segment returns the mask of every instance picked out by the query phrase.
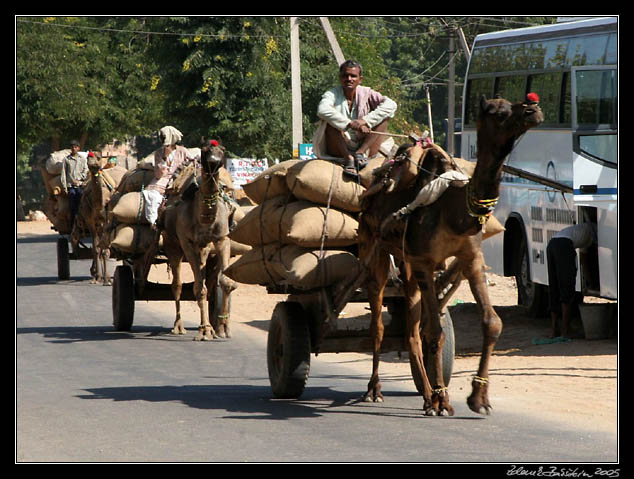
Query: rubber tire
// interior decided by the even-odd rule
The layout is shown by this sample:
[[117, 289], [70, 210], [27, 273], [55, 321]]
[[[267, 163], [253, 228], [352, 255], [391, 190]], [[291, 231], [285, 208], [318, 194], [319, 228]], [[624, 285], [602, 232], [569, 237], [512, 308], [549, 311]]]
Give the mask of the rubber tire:
[[300, 304], [293, 302], [279, 302], [273, 311], [269, 327], [267, 345], [267, 362], [269, 378], [274, 397], [280, 399], [297, 399], [302, 395], [309, 375], [311, 346], [309, 326], [305, 313]]
[[115, 270], [112, 286], [113, 327], [118, 331], [130, 331], [133, 323], [135, 302], [134, 293], [134, 281], [132, 267], [125, 265], [119, 265]]
[[70, 277], [70, 263], [69, 246], [67, 238], [58, 238], [57, 243], [57, 260], [58, 278], [61, 280], [68, 280]]
[[529, 279], [530, 273], [530, 255], [526, 240], [522, 240], [519, 246], [520, 255], [517, 260], [516, 273], [515, 277], [518, 291], [518, 305], [522, 306], [530, 317], [542, 317], [547, 316], [548, 306], [548, 289], [543, 285], [533, 282]]

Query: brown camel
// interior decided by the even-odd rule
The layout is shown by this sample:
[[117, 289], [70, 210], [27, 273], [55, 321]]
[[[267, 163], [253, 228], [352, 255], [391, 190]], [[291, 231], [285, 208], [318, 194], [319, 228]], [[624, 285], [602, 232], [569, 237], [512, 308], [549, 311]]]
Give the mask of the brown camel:
[[[473, 380], [468, 405], [475, 412], [489, 414], [491, 408], [488, 396], [490, 356], [502, 329], [502, 322], [494, 310], [489, 299], [484, 272], [485, 265], [481, 249], [482, 230], [498, 196], [503, 162], [520, 136], [543, 120], [543, 115], [535, 100], [513, 104], [503, 99], [486, 100], [483, 96], [477, 126], [477, 162], [473, 176], [467, 185], [454, 183], [432, 204], [409, 211], [402, 208], [413, 201], [421, 187], [447, 169], [447, 160], [439, 154], [427, 155], [413, 187], [391, 193], [381, 191], [364, 199], [359, 230], [359, 260], [368, 267], [366, 284], [372, 314], [371, 333], [374, 339], [373, 369], [365, 400], [383, 401], [378, 371], [379, 354], [383, 333], [381, 310], [384, 289], [388, 275], [390, 253], [399, 260], [406, 306], [407, 341], [413, 378], [424, 399], [424, 412], [428, 415], [454, 415], [442, 374], [442, 352], [444, 337], [441, 326], [439, 292], [458, 285], [461, 274], [469, 281], [471, 290], [482, 311], [483, 350], [477, 374]], [[429, 356], [430, 377], [424, 368], [420, 328], [421, 317], [425, 318], [423, 336]], [[435, 274], [451, 256], [456, 259], [439, 280], [435, 280]]]
[[107, 235], [104, 235], [104, 227], [106, 223], [106, 208], [116, 188], [127, 171], [124, 167], [115, 166], [107, 169], [102, 167], [103, 160], [94, 156], [88, 158], [88, 167], [91, 173], [83, 193], [71, 235], [71, 240], [76, 246], [81, 238], [84, 231], [88, 231], [92, 239], [92, 245], [93, 261], [91, 269], [91, 283], [96, 284], [111, 285], [112, 283], [107, 266], [110, 254]]
[[[194, 292], [200, 311], [201, 320], [198, 333], [194, 340], [211, 340], [218, 337], [231, 337], [229, 322], [229, 294], [238, 285], [222, 273], [228, 265], [230, 257], [230, 240], [228, 236], [234, 210], [223, 198], [218, 176], [220, 169], [224, 164], [225, 155], [224, 149], [213, 140], [201, 146], [201, 176], [198, 180], [198, 188], [193, 194], [188, 188], [174, 204], [169, 201], [163, 215], [163, 247], [173, 274], [172, 289], [176, 306], [176, 317], [172, 334], [185, 334], [180, 313], [180, 299], [182, 288], [180, 269], [183, 258], [189, 263], [194, 275]], [[217, 320], [217, 332], [210, 322], [207, 306], [207, 296], [213, 292], [219, 286], [224, 293]], [[215, 257], [209, 253], [215, 250]]]

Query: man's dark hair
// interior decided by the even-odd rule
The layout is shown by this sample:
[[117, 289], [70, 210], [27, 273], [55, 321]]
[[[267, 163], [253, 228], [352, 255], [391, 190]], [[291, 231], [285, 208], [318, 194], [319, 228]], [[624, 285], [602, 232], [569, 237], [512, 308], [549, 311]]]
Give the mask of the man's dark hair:
[[360, 63], [354, 60], [347, 60], [341, 64], [340, 67], [339, 71], [340, 75], [343, 74], [346, 68], [358, 68], [359, 70], [359, 75], [362, 76], [362, 67]]

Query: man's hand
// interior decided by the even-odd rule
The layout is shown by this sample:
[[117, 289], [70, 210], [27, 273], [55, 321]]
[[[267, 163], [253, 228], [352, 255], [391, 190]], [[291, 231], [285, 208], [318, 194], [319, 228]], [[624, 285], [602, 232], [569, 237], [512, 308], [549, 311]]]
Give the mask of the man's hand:
[[357, 120], [353, 120], [349, 123], [348, 127], [356, 131], [360, 132], [364, 134], [368, 134], [371, 130], [367, 125], [367, 123], [362, 119], [355, 119]]

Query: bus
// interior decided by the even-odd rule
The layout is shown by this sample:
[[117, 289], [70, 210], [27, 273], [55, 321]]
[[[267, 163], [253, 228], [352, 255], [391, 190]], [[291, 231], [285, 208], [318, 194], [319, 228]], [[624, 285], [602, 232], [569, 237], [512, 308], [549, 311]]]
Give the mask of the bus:
[[[482, 244], [485, 261], [494, 274], [517, 277], [518, 302], [534, 314], [543, 314], [547, 305], [548, 279], [546, 249], [548, 242], [556, 232], [570, 225], [586, 221], [597, 222], [598, 245], [580, 253], [576, 288], [580, 294], [617, 300], [618, 283], [618, 55], [618, 17], [596, 17], [575, 21], [482, 34], [475, 38], [465, 80], [463, 97], [461, 157], [476, 161], [476, 118], [480, 96], [492, 98], [498, 95], [512, 102], [522, 101], [530, 91], [539, 94], [544, 120], [539, 127], [529, 130], [517, 143], [505, 164], [509, 166], [503, 174], [499, 201], [493, 214], [505, 227], [503, 234], [495, 235]], [[522, 175], [507, 173], [513, 168], [530, 174]]]

